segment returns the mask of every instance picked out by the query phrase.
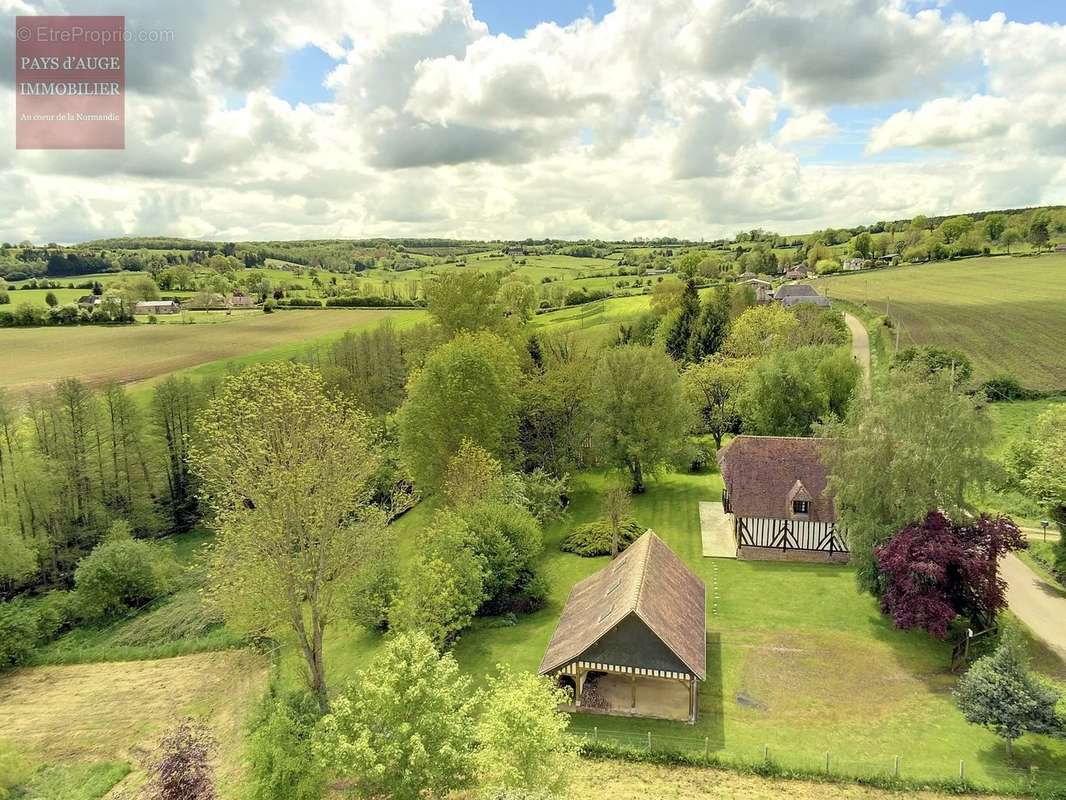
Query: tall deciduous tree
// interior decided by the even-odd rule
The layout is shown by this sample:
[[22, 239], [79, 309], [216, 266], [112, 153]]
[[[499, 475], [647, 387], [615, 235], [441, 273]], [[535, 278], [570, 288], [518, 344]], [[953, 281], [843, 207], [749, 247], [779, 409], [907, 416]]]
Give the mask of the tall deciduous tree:
[[939, 509], [954, 517], [969, 509], [968, 497], [973, 488], [983, 485], [994, 473], [994, 465], [985, 453], [992, 438], [991, 423], [976, 399], [954, 392], [945, 378], [922, 379], [906, 372], [892, 373], [887, 383], [861, 406], [854, 407], [846, 420], [822, 427], [821, 433], [834, 439], [825, 454], [830, 469], [829, 488], [835, 495], [840, 525], [845, 529], [861, 588], [879, 594], [882, 586], [873, 548], [888, 541], [895, 532], [924, 517], [930, 510]]
[[605, 462], [629, 471], [634, 492], [643, 492], [645, 472], [658, 466], [677, 452], [691, 423], [691, 409], [684, 399], [679, 375], [673, 361], [661, 351], [651, 347], [629, 345], [604, 352], [596, 371], [593, 394], [598, 436]]
[[444, 273], [427, 284], [426, 289], [428, 311], [449, 338], [463, 332], [469, 333], [484, 330], [499, 330], [503, 320], [503, 314], [497, 302], [497, 294], [500, 287], [499, 280], [494, 274], [468, 270], [458, 270]]
[[399, 634], [388, 641], [383, 652], [349, 684], [343, 694], [335, 700], [332, 713], [323, 718], [315, 745], [316, 754], [339, 776], [352, 780], [356, 795], [363, 798], [390, 798], [394, 800], [420, 800], [426, 796], [443, 797], [470, 784], [474, 771], [475, 727], [474, 712], [478, 698], [469, 678], [461, 674], [452, 655], [439, 653], [427, 636], [417, 633]]
[[440, 487], [448, 462], [466, 439], [501, 461], [508, 462], [517, 434], [518, 389], [520, 376], [515, 352], [505, 341], [489, 333], [461, 334], [432, 353], [421, 370], [413, 375], [408, 386], [408, 397], [400, 411], [400, 447], [418, 486], [430, 490]]
[[728, 359], [719, 355], [688, 367], [682, 376], [686, 396], [697, 412], [701, 429], [714, 437], [716, 448], [721, 448], [724, 435], [740, 425], [740, 407], [739, 400], [745, 377], [753, 364], [747, 359]]
[[323, 640], [325, 631], [347, 601], [350, 584], [377, 552], [385, 514], [371, 502], [379, 458], [367, 416], [340, 400], [327, 397], [320, 374], [305, 365], [283, 362], [255, 366], [227, 380], [221, 391], [199, 417], [202, 441], [189, 455], [218, 520], [218, 535], [211, 559], [211, 585], [230, 624], [239, 629], [260, 634], [288, 629], [304, 657], [309, 685], [324, 711], [328, 706]]
[[792, 312], [776, 304], [750, 307], [733, 321], [724, 349], [727, 354], [734, 357], [756, 357], [764, 355], [788, 343], [798, 326], [798, 320]]

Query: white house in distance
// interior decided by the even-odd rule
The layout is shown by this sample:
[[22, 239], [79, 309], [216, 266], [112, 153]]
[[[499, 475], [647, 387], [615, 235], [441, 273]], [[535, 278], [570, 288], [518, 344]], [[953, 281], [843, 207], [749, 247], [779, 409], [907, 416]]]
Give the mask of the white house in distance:
[[180, 311], [180, 306], [176, 301], [170, 300], [159, 300], [157, 301], [140, 301], [135, 303], [133, 313], [136, 315], [162, 315], [175, 314]]

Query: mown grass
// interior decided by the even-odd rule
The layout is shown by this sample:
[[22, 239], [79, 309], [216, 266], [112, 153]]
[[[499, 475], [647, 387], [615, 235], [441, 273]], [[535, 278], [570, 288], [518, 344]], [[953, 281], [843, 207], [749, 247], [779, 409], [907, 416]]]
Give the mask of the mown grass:
[[980, 258], [900, 267], [863, 274], [834, 276], [814, 282], [833, 297], [868, 306], [874, 314], [887, 313], [902, 325], [900, 345], [931, 344], [958, 348], [971, 357], [977, 381], [1004, 373], [1012, 374], [1028, 387], [1045, 390], [1066, 388], [1066, 359], [1062, 359], [1062, 343], [1066, 335], [1066, 256], [1046, 255], [1035, 257], [1009, 258]]
[[[721, 486], [718, 474], [672, 474], [650, 483], [647, 493], [634, 499], [634, 518], [657, 532], [702, 578], [708, 587], [709, 677], [700, 690], [700, 721], [694, 726], [662, 721], [579, 715], [572, 718], [573, 731], [642, 742], [650, 731], [655, 741], [679, 748], [702, 749], [706, 740], [715, 753], [742, 762], [757, 760], [766, 745], [782, 765], [796, 770], [817, 768], [830, 750], [835, 768], [846, 774], [878, 774], [891, 769], [899, 755], [906, 777], [948, 781], [965, 759], [968, 776], [987, 784], [1014, 785], [1017, 767], [1036, 766], [1046, 774], [1066, 771], [1066, 743], [1026, 735], [1016, 744], [1013, 764], [995, 735], [965, 722], [950, 696], [957, 677], [949, 671], [950, 647], [919, 632], [898, 631], [881, 615], [873, 598], [859, 593], [850, 567], [709, 559], [702, 558], [697, 502], [717, 499]], [[522, 670], [536, 670], [572, 585], [608, 562], [606, 558], [585, 559], [558, 551], [559, 541], [572, 526], [599, 516], [605, 476], [587, 473], [576, 481], [569, 519], [547, 529], [540, 566], [552, 586], [547, 608], [510, 622], [483, 618], [462, 636], [454, 651], [463, 669], [482, 686], [500, 663]], [[382, 637], [340, 622], [326, 638], [330, 684], [339, 688], [378, 651]], [[421, 505], [397, 523], [398, 560], [406, 563], [433, 508]], [[298, 654], [286, 647], [281, 662], [283, 684], [299, 686], [301, 665]]]

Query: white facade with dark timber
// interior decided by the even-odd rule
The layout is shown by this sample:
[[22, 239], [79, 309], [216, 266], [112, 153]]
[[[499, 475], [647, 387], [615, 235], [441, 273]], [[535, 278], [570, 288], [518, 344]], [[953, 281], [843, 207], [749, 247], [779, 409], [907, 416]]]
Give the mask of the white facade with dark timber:
[[732, 515], [738, 557], [763, 560], [848, 561], [849, 554], [844, 533], [838, 526], [834, 500], [827, 490], [828, 472], [822, 458], [822, 452], [829, 442], [820, 438], [738, 436], [717, 453], [725, 485], [722, 500], [725, 512]]

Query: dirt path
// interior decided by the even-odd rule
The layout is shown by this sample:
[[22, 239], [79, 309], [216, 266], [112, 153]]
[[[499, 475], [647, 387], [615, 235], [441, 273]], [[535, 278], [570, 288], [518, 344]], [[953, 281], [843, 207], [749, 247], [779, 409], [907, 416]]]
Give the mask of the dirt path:
[[1013, 554], [1008, 554], [1001, 563], [1001, 574], [1008, 584], [1007, 597], [1010, 610], [1016, 615], [1037, 635], [1066, 661], [1066, 595], [1042, 579]]
[[861, 321], [850, 313], [844, 313], [845, 321], [851, 333], [852, 339], [852, 352], [855, 359], [861, 366], [863, 374], [863, 382], [865, 390], [869, 394], [871, 383], [871, 373], [870, 346], [868, 333]]

